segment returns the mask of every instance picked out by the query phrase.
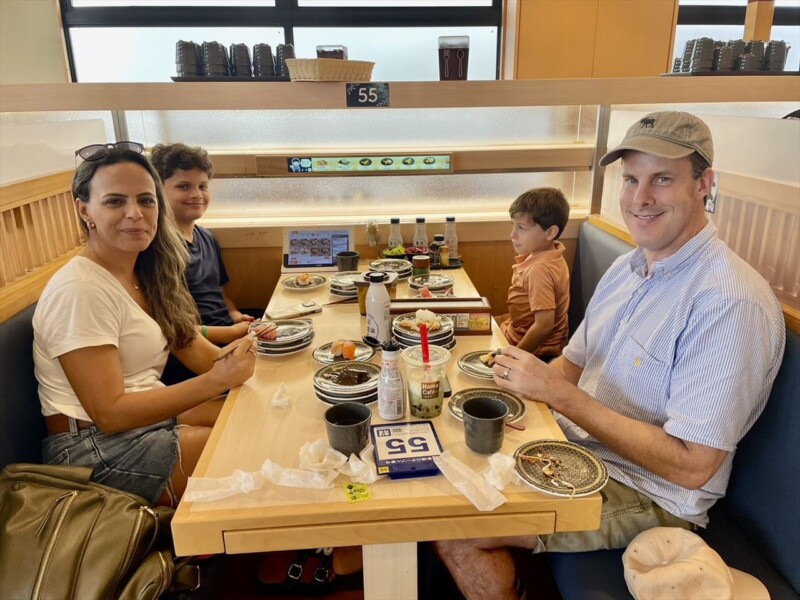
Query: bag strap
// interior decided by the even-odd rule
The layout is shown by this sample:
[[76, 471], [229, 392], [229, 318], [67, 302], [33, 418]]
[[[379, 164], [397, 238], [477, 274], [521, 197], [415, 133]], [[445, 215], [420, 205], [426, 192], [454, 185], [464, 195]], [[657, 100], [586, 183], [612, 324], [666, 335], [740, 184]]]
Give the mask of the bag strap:
[[317, 567], [314, 572], [313, 579], [311, 583], [311, 588], [316, 592], [322, 592], [324, 588], [330, 581], [332, 574], [332, 555], [321, 550], [317, 550], [317, 554], [319, 555], [319, 562]]
[[286, 576], [283, 583], [283, 587], [285, 591], [290, 592], [300, 584], [305, 564], [309, 556], [308, 550], [300, 550], [291, 564], [289, 565]]

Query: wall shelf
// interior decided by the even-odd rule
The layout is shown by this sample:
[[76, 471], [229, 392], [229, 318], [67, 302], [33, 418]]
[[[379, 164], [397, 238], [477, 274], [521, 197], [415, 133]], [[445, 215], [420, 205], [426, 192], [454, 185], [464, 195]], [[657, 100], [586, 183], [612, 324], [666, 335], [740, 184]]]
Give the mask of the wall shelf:
[[[767, 77], [742, 76], [718, 78], [660, 78], [571, 79], [446, 82], [390, 82], [391, 107], [353, 110], [386, 110], [408, 108], [446, 108], [684, 103], [692, 102], [792, 102], [800, 100], [800, 77]], [[249, 83], [128, 83], [18, 84], [0, 85], [0, 112], [127, 110], [204, 110], [345, 109], [345, 83]]]

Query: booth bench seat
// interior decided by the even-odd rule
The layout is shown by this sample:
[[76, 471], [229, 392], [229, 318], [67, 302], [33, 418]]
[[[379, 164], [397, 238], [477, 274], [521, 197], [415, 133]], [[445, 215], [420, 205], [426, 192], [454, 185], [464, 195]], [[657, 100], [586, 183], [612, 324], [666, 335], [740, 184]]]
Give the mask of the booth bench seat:
[[33, 334], [32, 319], [36, 304], [34, 304], [0, 324], [0, 469], [11, 463], [42, 463], [41, 444], [47, 432], [38, 397], [38, 385], [35, 378], [32, 349], [33, 345]]
[[[763, 582], [773, 600], [800, 599], [800, 510], [796, 507], [800, 496], [800, 335], [787, 330], [786, 348], [782, 365], [774, 384], [764, 412], [739, 445], [734, 458], [732, 474], [726, 497], [717, 503], [709, 513], [710, 522], [707, 529], [698, 532], [721, 556], [729, 566], [751, 574]], [[623, 575], [622, 550], [569, 554], [548, 554], [547, 559], [553, 577], [563, 600], [616, 600], [630, 598]], [[586, 221], [581, 227], [571, 286], [572, 302], [571, 322], [576, 326], [581, 317], [575, 311], [584, 310], [600, 278], [615, 259], [631, 249], [630, 245]]]

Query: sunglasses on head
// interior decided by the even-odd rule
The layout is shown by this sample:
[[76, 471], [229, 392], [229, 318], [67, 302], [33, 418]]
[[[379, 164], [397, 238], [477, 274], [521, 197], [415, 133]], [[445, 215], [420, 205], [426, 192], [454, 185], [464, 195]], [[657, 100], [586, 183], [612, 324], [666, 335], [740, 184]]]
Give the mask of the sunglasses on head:
[[106, 156], [112, 150], [127, 150], [136, 152], [142, 154], [144, 150], [143, 144], [137, 142], [127, 141], [120, 141], [120, 142], [101, 144], [94, 144], [86, 146], [76, 151], [75, 155], [86, 161], [91, 161], [98, 160]]

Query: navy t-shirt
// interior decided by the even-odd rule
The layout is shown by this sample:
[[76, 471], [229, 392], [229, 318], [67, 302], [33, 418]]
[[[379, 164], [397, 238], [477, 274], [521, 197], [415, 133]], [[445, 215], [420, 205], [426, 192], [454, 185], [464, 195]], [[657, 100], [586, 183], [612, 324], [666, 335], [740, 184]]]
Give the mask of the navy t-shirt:
[[219, 245], [213, 235], [207, 229], [195, 225], [194, 232], [194, 242], [187, 242], [190, 253], [190, 262], [186, 273], [187, 285], [199, 311], [202, 324], [218, 326], [234, 325], [220, 288], [228, 282], [228, 276], [223, 262]]

